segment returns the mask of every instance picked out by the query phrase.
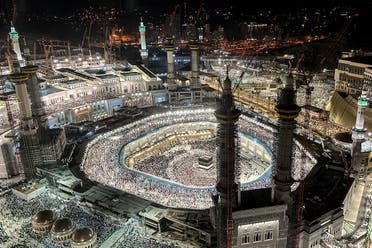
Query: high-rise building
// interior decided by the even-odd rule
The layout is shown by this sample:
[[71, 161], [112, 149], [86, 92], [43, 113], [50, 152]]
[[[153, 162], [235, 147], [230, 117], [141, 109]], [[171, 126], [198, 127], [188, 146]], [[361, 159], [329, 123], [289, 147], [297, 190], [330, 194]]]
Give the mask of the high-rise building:
[[[338, 67], [335, 71], [334, 79], [335, 81], [335, 91], [331, 99], [329, 106], [330, 111], [329, 116], [331, 120], [348, 128], [352, 128], [355, 123], [356, 115], [358, 111], [358, 98], [362, 93], [362, 88], [371, 94], [372, 90], [372, 56], [352, 56], [350, 57], [339, 59]], [[364, 118], [364, 127], [370, 130], [372, 129], [372, 110], [371, 106], [366, 106]]]
[[364, 73], [366, 69], [372, 66], [372, 56], [353, 56], [355, 57], [343, 58], [339, 59], [338, 66], [335, 72], [334, 78], [335, 80], [335, 90], [338, 92], [342, 92], [351, 95], [355, 97], [360, 95], [363, 87], [364, 81]]

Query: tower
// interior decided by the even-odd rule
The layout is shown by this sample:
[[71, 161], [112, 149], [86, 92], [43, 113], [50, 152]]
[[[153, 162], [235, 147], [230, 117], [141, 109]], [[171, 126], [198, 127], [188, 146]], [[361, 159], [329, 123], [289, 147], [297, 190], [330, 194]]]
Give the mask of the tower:
[[8, 56], [8, 64], [9, 70], [13, 73], [19, 73], [21, 72], [19, 60], [17, 58], [17, 54], [12, 50], [11, 50]]
[[28, 83], [28, 91], [29, 91], [32, 104], [31, 106], [32, 112], [37, 123], [36, 123], [38, 127], [44, 127], [46, 124], [46, 120], [47, 118], [44, 110], [43, 101], [42, 103], [41, 98], [40, 91], [38, 81], [36, 74], [38, 67], [39, 66], [29, 65], [22, 68], [22, 72], [28, 75], [29, 78]]
[[368, 196], [370, 191], [371, 179], [370, 175], [371, 171], [370, 168], [371, 163], [369, 162], [372, 149], [369, 141], [365, 139], [365, 133], [367, 130], [364, 126], [364, 117], [365, 111], [369, 104], [368, 90], [363, 89], [361, 95], [358, 99], [358, 105], [355, 125], [352, 129], [352, 139], [353, 141], [351, 151], [352, 158], [351, 165], [352, 170], [355, 172], [353, 175], [355, 179], [346, 199], [344, 203], [344, 212], [343, 235], [347, 235], [355, 231], [360, 225], [362, 220], [367, 213], [366, 209]]
[[217, 233], [217, 243], [219, 248], [228, 248], [232, 247], [232, 236], [233, 230], [232, 215], [233, 207], [237, 207], [237, 202], [238, 186], [235, 179], [235, 164], [236, 144], [235, 140], [236, 134], [236, 130], [235, 123], [239, 120], [240, 112], [234, 105], [230, 78], [227, 76], [223, 84], [223, 88], [222, 97], [218, 107], [215, 113], [218, 123], [217, 139], [218, 147], [217, 179], [217, 183], [216, 187], [217, 191], [216, 207], [217, 215], [216, 225]]
[[199, 59], [200, 61], [199, 54], [199, 47], [197, 43], [195, 42], [190, 42], [191, 58], [191, 68], [192, 72], [191, 73], [191, 86], [194, 87], [200, 87], [199, 82]]
[[148, 51], [146, 45], [146, 38], [145, 34], [146, 30], [141, 18], [140, 27], [139, 25], [140, 39], [140, 46], [141, 44], [140, 54], [142, 59], [146, 59], [148, 56]]
[[11, 38], [13, 50], [16, 54], [17, 56], [17, 60], [18, 60], [20, 65], [23, 66], [24, 66], [24, 61], [22, 57], [19, 41], [19, 35], [13, 26], [12, 26], [10, 31], [9, 34], [10, 38]]
[[193, 92], [193, 100], [197, 102], [201, 102], [202, 101], [202, 97], [201, 88], [199, 77], [199, 64], [200, 60], [199, 53], [199, 44], [195, 42], [190, 42], [191, 58], [191, 88]]
[[276, 151], [275, 151], [277, 166], [277, 170], [274, 179], [274, 200], [278, 203], [284, 203], [288, 205], [287, 215], [289, 219], [288, 235], [287, 242], [287, 247], [295, 247], [296, 238], [295, 209], [292, 205], [293, 201], [291, 197], [291, 187], [293, 180], [291, 175], [292, 167], [292, 163], [293, 135], [296, 124], [295, 118], [297, 117], [300, 111], [300, 107], [296, 104], [295, 99], [294, 80], [292, 74], [288, 74], [285, 87], [281, 92], [278, 102], [275, 109], [279, 117], [278, 124], [279, 128], [277, 136], [277, 144], [275, 147]]
[[369, 104], [368, 93], [366, 90], [363, 90], [361, 95], [358, 99], [357, 105], [358, 104], [356, 120], [354, 127], [352, 129], [352, 138], [353, 142], [352, 149], [351, 153], [353, 158], [352, 161], [352, 165], [355, 170], [358, 171], [357, 179], [362, 179], [365, 175], [363, 166], [361, 162], [362, 157], [361, 156], [362, 148], [362, 144], [365, 140], [365, 136], [364, 135], [367, 130], [364, 126], [364, 118], [365, 110], [368, 106]]
[[20, 112], [21, 125], [20, 130], [20, 140], [21, 158], [24, 168], [25, 177], [28, 179], [33, 177], [35, 173], [35, 166], [41, 163], [39, 144], [37, 136], [37, 127], [34, 122], [32, 117], [31, 104], [30, 100], [28, 96], [27, 88], [26, 83], [28, 79], [27, 74], [21, 73], [16, 73], [9, 76], [11, 82], [15, 83], [16, 93], [18, 101]]
[[174, 66], [174, 56], [173, 58], [174, 43], [173, 39], [168, 37], [168, 38], [165, 39], [164, 46], [165, 49], [167, 54], [167, 81], [168, 85], [174, 84], [175, 75]]

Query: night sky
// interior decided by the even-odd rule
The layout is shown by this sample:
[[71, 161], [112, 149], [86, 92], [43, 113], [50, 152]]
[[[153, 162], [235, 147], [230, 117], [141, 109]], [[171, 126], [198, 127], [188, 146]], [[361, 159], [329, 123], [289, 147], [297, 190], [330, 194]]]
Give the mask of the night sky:
[[[302, 7], [315, 7], [319, 8], [336, 5], [346, 5], [364, 8], [371, 8], [372, 0], [296, 0], [245, 0], [206, 0], [202, 1], [182, 0], [65, 0], [61, 1], [52, 0], [16, 0], [19, 11], [28, 11], [43, 8], [62, 15], [67, 14], [75, 9], [90, 6], [105, 6], [120, 7], [130, 11], [136, 9], [150, 9], [156, 11], [165, 11], [168, 9], [172, 9], [177, 3], [182, 5], [185, 1], [189, 5], [197, 7], [203, 2], [208, 7], [223, 7], [227, 8], [232, 5], [234, 5], [240, 8], [244, 8], [248, 11], [253, 8], [269, 7], [275, 9], [292, 9]], [[0, 0], [0, 3], [13, 2], [9, 0]], [[6, 4], [2, 4], [1, 8], [7, 8]]]
[[[53, 0], [16, 0], [17, 12], [17, 20], [18, 24], [24, 24], [25, 16], [42, 16], [48, 14], [50, 17], [54, 15], [59, 17], [66, 18], [72, 15], [81, 9], [85, 9], [91, 6], [93, 10], [102, 7], [108, 9], [113, 7], [123, 11], [122, 22], [128, 24], [132, 29], [136, 29], [137, 23], [140, 13], [145, 13], [162, 22], [166, 15], [169, 15], [177, 4], [181, 6], [186, 3], [188, 9], [194, 11], [203, 3], [206, 10], [215, 9], [226, 10], [233, 9], [250, 13], [254, 13], [263, 8], [270, 9], [274, 12], [292, 11], [294, 12], [305, 7], [319, 9], [336, 6], [342, 6], [355, 7], [359, 15], [351, 27], [355, 48], [359, 43], [363, 47], [372, 47], [372, 33], [368, 31], [372, 22], [372, 0], [280, 0], [282, 1], [274, 0], [207, 0], [202, 1], [184, 0], [65, 0], [61, 1]], [[4, 0], [0, 0], [0, 13], [7, 18], [3, 18], [2, 27], [0, 27], [0, 31], [5, 32], [8, 28], [12, 13], [11, 8], [12, 4], [12, 0]], [[19, 29], [24, 32], [27, 31], [34, 32], [33, 27], [20, 26]], [[43, 29], [39, 32], [45, 32]], [[136, 21], [136, 25], [132, 24]], [[57, 28], [53, 25], [53, 29]]]

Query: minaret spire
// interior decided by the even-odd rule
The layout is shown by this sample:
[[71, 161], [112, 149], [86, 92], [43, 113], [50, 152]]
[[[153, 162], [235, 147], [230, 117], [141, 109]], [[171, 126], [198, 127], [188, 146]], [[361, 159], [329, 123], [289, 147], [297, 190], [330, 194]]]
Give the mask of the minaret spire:
[[15, 28], [12, 23], [11, 26], [11, 28], [9, 34], [9, 36], [11, 40], [13, 50], [16, 54], [17, 55], [17, 59], [20, 65], [23, 66], [25, 65], [24, 60], [23, 60], [21, 51], [19, 41], [19, 35], [15, 29]]
[[288, 235], [287, 242], [287, 247], [295, 247], [296, 237], [296, 221], [295, 214], [293, 211], [293, 201], [291, 197], [291, 187], [293, 180], [291, 174], [292, 170], [293, 138], [294, 131], [296, 127], [296, 123], [295, 119], [298, 115], [300, 111], [300, 107], [296, 104], [296, 100], [294, 86], [294, 82], [292, 72], [287, 77], [286, 84], [279, 97], [278, 102], [275, 108], [279, 118], [278, 122], [279, 128], [277, 135], [277, 143], [275, 148], [275, 152], [277, 165], [277, 170], [274, 176], [274, 199], [276, 203], [288, 205], [287, 215], [289, 219]]
[[215, 113], [218, 123], [218, 132], [217, 136], [218, 148], [217, 181], [216, 189], [218, 193], [216, 201], [217, 219], [216, 225], [217, 233], [217, 241], [218, 247], [228, 248], [232, 247], [233, 226], [232, 221], [232, 209], [237, 206], [238, 185], [235, 179], [235, 160], [237, 155], [236, 152], [236, 128], [235, 123], [239, 120], [240, 112], [235, 106], [233, 100], [233, 96], [231, 88], [231, 81], [228, 76], [228, 70], [227, 75], [223, 83], [222, 96], [218, 107]]
[[146, 34], [145, 36], [146, 29], [143, 22], [142, 17], [140, 19], [139, 33], [140, 31], [140, 44], [141, 46], [140, 53], [143, 60], [147, 59], [148, 55], [148, 51], [146, 45]]

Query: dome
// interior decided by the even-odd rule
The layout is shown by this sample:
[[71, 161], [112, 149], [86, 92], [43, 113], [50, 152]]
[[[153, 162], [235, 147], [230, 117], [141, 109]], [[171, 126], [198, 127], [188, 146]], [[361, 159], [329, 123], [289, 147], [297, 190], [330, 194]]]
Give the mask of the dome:
[[91, 240], [94, 236], [94, 232], [91, 228], [87, 227], [83, 227], [79, 229], [78, 229], [74, 232], [72, 237], [72, 241], [76, 243], [82, 243]]
[[46, 224], [54, 221], [55, 218], [54, 213], [52, 210], [41, 210], [35, 215], [34, 220], [35, 223], [44, 224]]
[[74, 224], [72, 220], [69, 218], [59, 218], [61, 219], [57, 219], [53, 225], [51, 231], [56, 233], [63, 232], [67, 231], [73, 228], [74, 228]]

